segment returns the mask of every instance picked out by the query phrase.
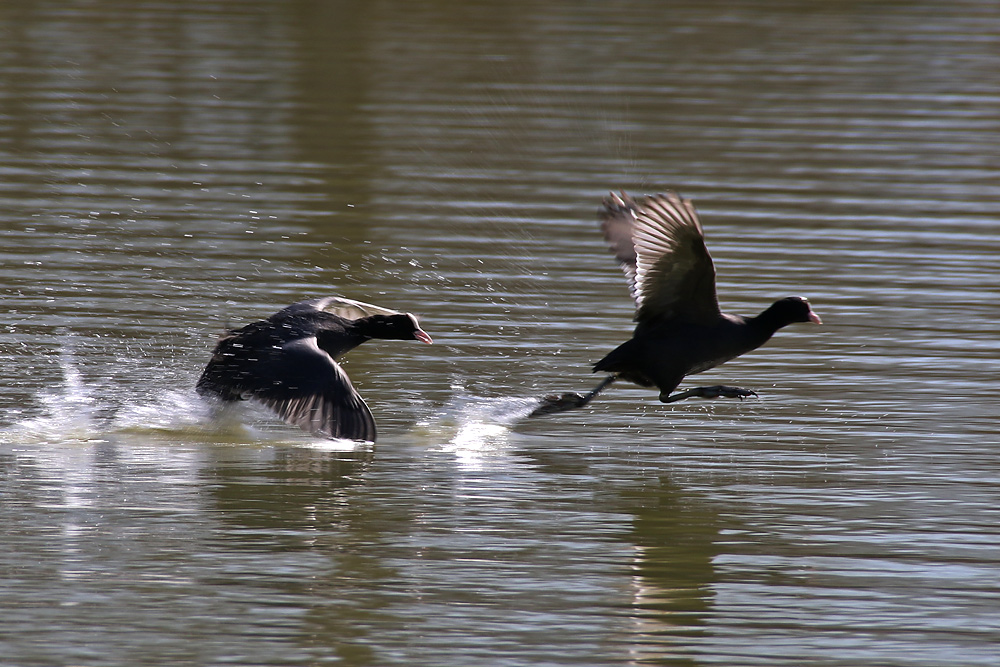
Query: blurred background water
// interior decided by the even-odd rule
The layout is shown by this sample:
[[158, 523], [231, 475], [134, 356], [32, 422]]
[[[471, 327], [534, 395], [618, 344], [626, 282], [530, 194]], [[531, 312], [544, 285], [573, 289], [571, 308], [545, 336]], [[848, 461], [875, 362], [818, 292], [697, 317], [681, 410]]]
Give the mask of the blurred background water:
[[[0, 372], [0, 657], [9, 665], [298, 664], [393, 665], [995, 665], [1000, 628], [1000, 431], [997, 425], [1000, 244], [1000, 6], [992, 2], [776, 2], [448, 3], [181, 0], [45, 1], [0, 4]], [[659, 404], [653, 391], [618, 384], [585, 410], [530, 421], [523, 418], [538, 395], [593, 387], [589, 366], [630, 334], [631, 305], [624, 280], [602, 243], [594, 215], [603, 194], [620, 188], [640, 194], [674, 188], [693, 198], [702, 214], [725, 309], [750, 315], [789, 293], [808, 295], [825, 326], [790, 326], [762, 349], [695, 379], [755, 388], [760, 400]], [[221, 329], [263, 317], [294, 301], [334, 293], [418, 313], [436, 345], [373, 342], [349, 354], [346, 368], [374, 411], [381, 433], [376, 446], [314, 440], [251, 408], [220, 422], [192, 387]]]

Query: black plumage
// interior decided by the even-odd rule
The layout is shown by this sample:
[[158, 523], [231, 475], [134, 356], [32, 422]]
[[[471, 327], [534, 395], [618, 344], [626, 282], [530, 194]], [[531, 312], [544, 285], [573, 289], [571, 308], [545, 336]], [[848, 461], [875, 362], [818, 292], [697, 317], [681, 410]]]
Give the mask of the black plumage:
[[595, 364], [594, 370], [612, 373], [596, 389], [586, 395], [570, 394], [546, 398], [534, 414], [546, 414], [584, 405], [618, 378], [660, 390], [659, 400], [667, 403], [690, 397], [742, 397], [756, 395], [750, 390], [724, 386], [700, 387], [672, 394], [684, 377], [707, 370], [763, 345], [779, 329], [794, 322], [821, 322], [804, 297], [781, 298], [756, 317], [745, 317], [721, 312], [717, 301], [714, 264], [706, 246], [701, 224], [692, 203], [670, 192], [660, 195], [633, 199], [624, 193], [606, 196], [599, 214], [605, 239], [624, 271], [636, 306], [634, 335]]
[[270, 408], [284, 420], [314, 434], [335, 438], [375, 441], [376, 425], [370, 410], [336, 360], [343, 354], [371, 339], [419, 340], [429, 344], [432, 340], [419, 326], [414, 316], [339, 297], [326, 297], [293, 304], [266, 319], [229, 332], [220, 339], [197, 384], [197, 392], [227, 401], [252, 399]]

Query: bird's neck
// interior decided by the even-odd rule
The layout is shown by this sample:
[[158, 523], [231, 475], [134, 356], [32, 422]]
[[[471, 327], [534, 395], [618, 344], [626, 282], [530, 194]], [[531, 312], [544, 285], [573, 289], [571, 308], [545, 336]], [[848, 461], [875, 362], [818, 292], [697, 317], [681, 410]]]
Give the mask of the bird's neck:
[[761, 345], [772, 337], [776, 331], [789, 324], [786, 318], [782, 317], [773, 306], [765, 310], [755, 317], [747, 318], [746, 321], [748, 331], [753, 338], [760, 341], [757, 345]]
[[349, 326], [341, 330], [319, 330], [316, 334], [317, 346], [335, 359], [346, 353], [372, 338], [353, 326]]

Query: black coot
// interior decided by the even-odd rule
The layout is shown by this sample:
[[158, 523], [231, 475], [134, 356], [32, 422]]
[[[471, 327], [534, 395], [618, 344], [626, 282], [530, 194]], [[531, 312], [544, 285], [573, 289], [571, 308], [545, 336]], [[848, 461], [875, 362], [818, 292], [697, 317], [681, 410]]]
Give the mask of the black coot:
[[594, 366], [594, 370], [612, 373], [587, 395], [571, 394], [547, 397], [533, 415], [555, 412], [582, 406], [619, 378], [647, 387], [658, 387], [661, 402], [671, 402], [690, 397], [743, 397], [756, 395], [750, 390], [725, 386], [699, 387], [672, 394], [685, 376], [705, 371], [763, 345], [778, 329], [795, 322], [822, 323], [804, 297], [789, 297], [777, 301], [755, 318], [722, 313], [717, 302], [714, 265], [705, 243], [702, 228], [693, 204], [674, 193], [633, 199], [624, 193], [606, 197], [600, 212], [601, 227], [610, 248], [623, 267], [636, 305], [636, 326], [632, 338], [609, 353]]
[[339, 297], [326, 297], [296, 303], [263, 320], [229, 332], [221, 338], [197, 384], [197, 392], [227, 401], [253, 399], [270, 408], [286, 421], [316, 435], [357, 440], [375, 441], [376, 427], [370, 410], [336, 361], [339, 356], [371, 339], [416, 340], [431, 344], [431, 337], [421, 330], [414, 316]]

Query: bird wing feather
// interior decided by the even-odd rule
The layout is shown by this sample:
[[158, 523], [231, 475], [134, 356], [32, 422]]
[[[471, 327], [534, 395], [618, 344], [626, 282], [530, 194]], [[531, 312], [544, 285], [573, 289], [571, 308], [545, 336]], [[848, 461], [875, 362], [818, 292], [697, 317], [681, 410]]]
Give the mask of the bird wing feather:
[[637, 257], [633, 235], [638, 206], [625, 192], [619, 194], [611, 193], [605, 198], [599, 214], [602, 231], [609, 248], [621, 265], [626, 277], [632, 297], [638, 302], [636, 279]]
[[349, 320], [355, 320], [376, 315], [397, 315], [401, 312], [338, 296], [318, 298], [306, 303], [312, 304], [318, 310], [330, 313]]
[[612, 251], [622, 264], [636, 303], [635, 321], [647, 322], [663, 318], [678, 318], [694, 322], [711, 321], [720, 315], [715, 286], [715, 271], [713, 262], [705, 244], [701, 225], [692, 203], [671, 192], [634, 201], [623, 193], [606, 198], [602, 216], [602, 228]]
[[374, 441], [376, 436], [375, 422], [370, 410], [341, 367], [325, 352], [319, 348], [315, 336], [294, 340], [271, 349], [270, 353], [261, 357], [255, 365], [253, 376], [244, 379], [241, 389], [245, 395], [260, 402], [275, 412], [286, 422], [318, 435], [356, 440]]

